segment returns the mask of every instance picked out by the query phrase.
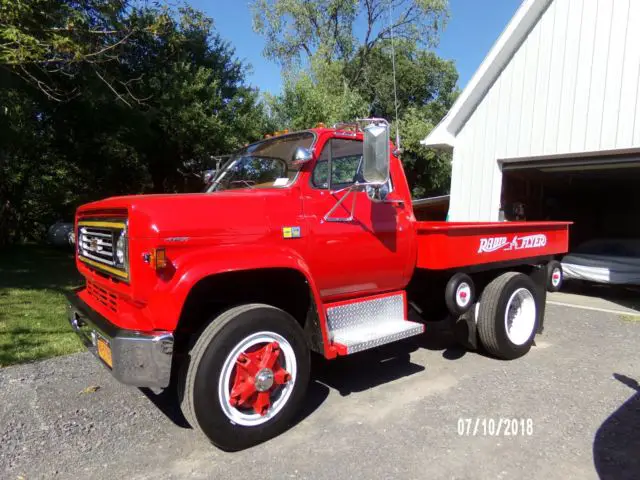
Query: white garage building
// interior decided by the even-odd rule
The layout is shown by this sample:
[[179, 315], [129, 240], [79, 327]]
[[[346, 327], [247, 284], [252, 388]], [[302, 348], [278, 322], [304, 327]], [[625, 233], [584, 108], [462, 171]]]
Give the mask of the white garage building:
[[469, 221], [525, 218], [529, 220], [558, 219], [575, 220], [573, 233], [581, 241], [604, 229], [611, 237], [640, 238], [640, 82], [640, 0], [525, 0], [445, 118], [421, 143], [428, 146], [453, 150], [452, 178], [449, 217], [450, 221]]

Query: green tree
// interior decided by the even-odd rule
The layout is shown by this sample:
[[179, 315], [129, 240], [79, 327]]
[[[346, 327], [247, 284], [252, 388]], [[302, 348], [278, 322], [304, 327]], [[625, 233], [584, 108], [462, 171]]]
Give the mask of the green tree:
[[[457, 94], [457, 72], [453, 62], [444, 60], [428, 49], [437, 44], [439, 33], [447, 18], [447, 2], [442, 0], [253, 0], [254, 28], [266, 38], [265, 55], [285, 67], [283, 94], [268, 99], [272, 119], [282, 128], [308, 128], [318, 122], [334, 123], [366, 116], [386, 117], [400, 127], [403, 151], [402, 157], [413, 194], [417, 197], [446, 193], [449, 187], [450, 155], [426, 149], [419, 143], [450, 108]], [[364, 23], [364, 34], [356, 36], [356, 22]]]
[[60, 102], [79, 95], [78, 82], [69, 82], [88, 72], [106, 85], [125, 102], [128, 95], [127, 87], [117, 83], [117, 77], [110, 77], [103, 67], [107, 64], [117, 63], [122, 48], [139, 34], [145, 32], [156, 32], [162, 29], [170, 19], [169, 9], [156, 9], [153, 14], [141, 16], [129, 15], [130, 11], [136, 9], [135, 2], [126, 0], [79, 0], [71, 2], [64, 2], [53, 0], [0, 0], [0, 67], [23, 79], [26, 83], [40, 90], [49, 100]]
[[393, 52], [389, 41], [381, 44], [370, 52], [367, 63], [361, 67], [357, 58], [347, 68], [349, 78], [359, 78], [354, 81], [354, 88], [362, 98], [367, 99], [370, 115], [394, 120], [396, 116], [396, 95], [398, 118], [392, 126], [392, 134], [398, 128], [401, 138], [402, 158], [414, 198], [444, 194], [448, 192], [450, 181], [450, 154], [426, 148], [419, 143], [434, 127], [451, 107], [458, 93], [456, 86], [458, 75], [454, 64], [437, 56], [434, 52], [418, 48], [409, 42], [400, 42], [394, 46], [395, 54], [396, 75], [394, 93]]
[[137, 138], [131, 143], [145, 153], [154, 191], [175, 190], [181, 179], [176, 168], [186, 163], [203, 167], [210, 155], [227, 153], [260, 136], [266, 121], [262, 107], [258, 102], [258, 92], [245, 84], [247, 67], [235, 58], [233, 49], [213, 31], [213, 21], [201, 13], [189, 8], [180, 9], [180, 20], [172, 20], [159, 35], [146, 34], [148, 38], [140, 45], [132, 44], [127, 56], [139, 62], [134, 70], [127, 72], [128, 78], [142, 78], [136, 87], [135, 97], [145, 99], [144, 104], [133, 117], [139, 126], [136, 130]]
[[329, 64], [317, 60], [309, 71], [297, 71], [288, 73], [284, 79], [283, 92], [277, 96], [266, 95], [273, 122], [281, 128], [296, 130], [309, 128], [319, 123], [330, 125], [342, 121], [365, 116], [368, 112], [367, 102], [358, 91], [350, 87], [343, 71], [343, 65], [337, 62]]
[[[364, 66], [360, 66], [358, 57], [346, 66], [346, 77], [351, 80], [351, 84], [369, 103], [370, 114], [391, 119], [395, 116], [396, 96], [399, 111], [403, 112], [410, 107], [425, 107], [431, 116], [432, 122], [436, 123], [446, 112], [456, 96], [457, 71], [453, 62], [441, 58], [431, 51], [421, 49], [409, 42], [396, 42], [392, 51], [391, 42], [384, 42], [370, 52], [367, 62]], [[394, 50], [395, 52], [395, 88], [393, 70]]]
[[[24, 47], [4, 42], [0, 59], [0, 243], [27, 238], [39, 238], [47, 226], [58, 219], [70, 220], [78, 204], [108, 196], [153, 191], [180, 191], [184, 189], [184, 179], [178, 171], [186, 167], [196, 171], [206, 167], [212, 155], [226, 153], [260, 137], [268, 121], [258, 91], [245, 83], [247, 67], [236, 58], [232, 47], [216, 34], [212, 19], [190, 8], [170, 10], [163, 6], [137, 6], [124, 2], [26, 2], [0, 0], [4, 12], [11, 4], [20, 7], [20, 19], [12, 24], [20, 31], [33, 34], [41, 44], [55, 32], [64, 30], [68, 17], [91, 18], [87, 28], [129, 33], [124, 41], [103, 39], [106, 47], [118, 42], [101, 61], [82, 60], [82, 56], [65, 58], [57, 72], [48, 60], [60, 58], [62, 50], [49, 40], [41, 54], [18, 52], [12, 58], [10, 50]], [[22, 67], [47, 76], [44, 86], [23, 74]], [[85, 36], [74, 37], [77, 47], [89, 55], [97, 47], [84, 44]], [[46, 29], [37, 26], [42, 11], [47, 13]], [[0, 20], [0, 34], [7, 31], [5, 19]]]
[[[265, 56], [287, 67], [302, 60], [309, 61], [318, 56], [325, 61], [349, 61], [357, 54], [363, 65], [370, 51], [393, 35], [396, 39], [402, 39], [414, 44], [430, 47], [437, 44], [438, 35], [447, 18], [447, 0], [253, 0], [251, 4], [253, 9], [254, 29], [266, 38]], [[365, 32], [363, 38], [358, 38], [355, 32], [355, 22], [361, 18], [365, 23]]]
[[[451, 158], [450, 154], [441, 152], [431, 149], [427, 149], [419, 143], [435, 126], [427, 109], [415, 107], [409, 107], [399, 121], [399, 126], [402, 137], [402, 145], [403, 153], [401, 157], [404, 165], [408, 182], [411, 188], [413, 198], [420, 198], [439, 195], [448, 193], [450, 184]], [[395, 132], [395, 121], [392, 125], [392, 132]]]

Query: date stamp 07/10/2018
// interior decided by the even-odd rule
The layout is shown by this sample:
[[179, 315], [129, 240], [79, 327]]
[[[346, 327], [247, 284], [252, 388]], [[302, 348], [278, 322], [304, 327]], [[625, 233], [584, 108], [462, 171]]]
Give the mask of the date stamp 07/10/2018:
[[459, 436], [532, 436], [534, 433], [534, 425], [532, 418], [516, 418], [502, 417], [498, 418], [482, 417], [459, 417], [457, 423], [457, 432]]

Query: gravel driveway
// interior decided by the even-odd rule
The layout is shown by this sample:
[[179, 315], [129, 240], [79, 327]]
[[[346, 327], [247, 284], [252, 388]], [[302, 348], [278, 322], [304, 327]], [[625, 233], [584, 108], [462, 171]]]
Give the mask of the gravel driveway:
[[[637, 382], [640, 378], [640, 322], [604, 313], [549, 305], [545, 334], [538, 337], [538, 344], [525, 358], [508, 363], [456, 349], [446, 331], [433, 330], [430, 336], [328, 363], [318, 362], [306, 409], [297, 425], [283, 435], [257, 447], [238, 453], [225, 453], [212, 446], [186, 426], [171, 399], [120, 385], [86, 353], [0, 370], [0, 478], [34, 478], [311, 478], [315, 479], [360, 478], [545, 478], [640, 478], [640, 393]], [[508, 425], [499, 419], [516, 419]]]

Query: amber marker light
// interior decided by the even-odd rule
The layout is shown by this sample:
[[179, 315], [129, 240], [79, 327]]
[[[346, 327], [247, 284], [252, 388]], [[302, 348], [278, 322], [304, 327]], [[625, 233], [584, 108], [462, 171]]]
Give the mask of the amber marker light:
[[168, 264], [168, 260], [166, 254], [166, 250], [163, 248], [156, 248], [153, 253], [153, 260], [156, 260], [152, 263], [157, 271], [158, 270], [166, 268]]

